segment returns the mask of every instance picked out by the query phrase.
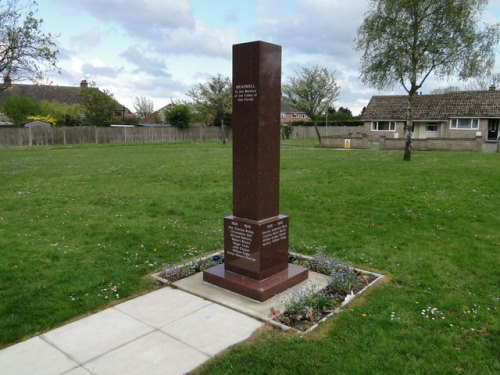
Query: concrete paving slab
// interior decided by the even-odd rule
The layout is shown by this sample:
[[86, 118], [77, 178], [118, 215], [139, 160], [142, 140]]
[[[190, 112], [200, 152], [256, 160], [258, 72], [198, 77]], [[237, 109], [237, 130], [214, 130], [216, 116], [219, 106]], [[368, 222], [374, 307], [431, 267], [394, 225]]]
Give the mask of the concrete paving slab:
[[42, 339], [46, 340], [80, 364], [83, 364], [90, 360], [106, 353], [115, 348], [131, 341], [153, 330], [153, 328], [117, 310], [111, 308], [59, 328], [42, 335]]
[[35, 374], [40, 375], [49, 375], [60, 374], [78, 366], [78, 364], [70, 359], [61, 352], [39, 337], [36, 337], [12, 346], [0, 351], [0, 374], [31, 375]]
[[212, 304], [161, 329], [162, 331], [201, 351], [211, 356], [215, 355], [228, 347], [246, 339], [256, 330], [264, 325], [262, 322], [230, 309], [216, 304]]
[[147, 294], [116, 306], [115, 309], [123, 312], [147, 324], [156, 328], [160, 328], [172, 322], [198, 310], [212, 303], [211, 302], [191, 294], [168, 287], [158, 290]]
[[139, 374], [150, 375], [172, 375], [183, 374], [194, 369], [210, 358], [204, 354], [165, 334], [159, 331], [155, 331], [88, 363], [85, 366], [95, 375], [135, 375]]
[[302, 290], [311, 289], [318, 291], [322, 289], [328, 284], [329, 280], [328, 276], [314, 272], [309, 271], [309, 279], [288, 290], [277, 295], [264, 302], [259, 302], [221, 288], [203, 281], [203, 276], [201, 272], [187, 278], [182, 279], [173, 283], [175, 287], [230, 308], [260, 320], [269, 321], [270, 309], [272, 308], [283, 311], [286, 303], [295, 292]]
[[78, 367], [78, 368], [71, 370], [60, 375], [94, 375], [83, 367]]

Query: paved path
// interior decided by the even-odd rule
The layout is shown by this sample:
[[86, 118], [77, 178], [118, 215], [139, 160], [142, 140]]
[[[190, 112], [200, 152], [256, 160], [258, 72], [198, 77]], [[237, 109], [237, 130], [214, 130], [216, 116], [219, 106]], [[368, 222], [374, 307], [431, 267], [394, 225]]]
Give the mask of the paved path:
[[257, 320], [230, 309], [180, 290], [165, 287], [43, 334], [0, 351], [0, 374], [17, 375], [96, 375], [113, 374], [128, 375], [183, 374], [194, 369], [213, 356], [234, 344], [246, 339], [264, 324]]

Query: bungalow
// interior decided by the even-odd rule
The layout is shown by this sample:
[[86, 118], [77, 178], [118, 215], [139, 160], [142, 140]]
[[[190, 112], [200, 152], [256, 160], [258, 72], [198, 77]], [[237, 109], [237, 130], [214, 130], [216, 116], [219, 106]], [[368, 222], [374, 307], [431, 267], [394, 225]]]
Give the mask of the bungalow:
[[[0, 91], [0, 101], [7, 95], [19, 95], [27, 97], [33, 100], [40, 101], [44, 100], [68, 104], [78, 104], [81, 102], [80, 91], [85, 88], [90, 88], [86, 80], [82, 80], [79, 86], [37, 85], [39, 84], [13, 84], [9, 77], [5, 77], [3, 85], [4, 90]], [[132, 117], [133, 113], [127, 108], [118, 102], [116, 102], [116, 114], [122, 117]]]
[[[419, 140], [427, 139], [455, 140], [461, 139], [466, 141], [476, 139], [482, 143], [497, 142], [499, 135], [498, 129], [500, 120], [500, 91], [493, 86], [488, 91], [467, 91], [451, 92], [443, 94], [417, 95], [415, 99], [413, 114], [415, 131], [412, 138]], [[407, 96], [373, 96], [362, 116], [366, 134], [373, 140], [378, 140], [382, 138], [403, 138], [408, 106]]]

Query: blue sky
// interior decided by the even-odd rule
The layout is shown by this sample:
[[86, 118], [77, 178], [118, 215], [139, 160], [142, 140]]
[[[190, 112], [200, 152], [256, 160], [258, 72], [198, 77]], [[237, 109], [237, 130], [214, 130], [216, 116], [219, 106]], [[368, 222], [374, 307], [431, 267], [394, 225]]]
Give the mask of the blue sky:
[[[185, 93], [195, 85], [219, 73], [231, 77], [231, 49], [233, 44], [261, 40], [281, 45], [283, 53], [282, 68], [284, 82], [302, 66], [316, 64], [334, 71], [341, 90], [335, 106], [347, 106], [357, 115], [373, 95], [382, 93], [363, 85], [359, 79], [359, 56], [353, 49], [353, 42], [358, 28], [368, 7], [369, 0], [135, 0], [39, 0], [37, 15], [44, 20], [43, 31], [59, 35], [57, 41], [60, 50], [59, 63], [63, 73], [49, 76], [54, 85], [77, 85], [84, 78], [102, 88], [111, 91], [119, 101], [133, 110], [133, 99], [137, 96], [146, 96], [152, 99], [157, 109], [175, 100], [186, 99]], [[500, 22], [500, 0], [490, 0], [484, 20], [489, 23]], [[457, 84], [457, 82], [429, 80], [424, 86], [423, 93], [428, 92], [437, 87]], [[500, 51], [498, 51], [495, 71], [500, 72]], [[395, 87], [390, 93], [401, 93], [400, 87]]]

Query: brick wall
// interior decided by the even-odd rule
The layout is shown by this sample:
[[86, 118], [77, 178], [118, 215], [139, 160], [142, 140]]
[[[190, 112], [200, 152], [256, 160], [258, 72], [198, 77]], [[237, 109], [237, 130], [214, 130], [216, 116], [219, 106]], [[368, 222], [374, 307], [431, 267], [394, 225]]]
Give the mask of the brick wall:
[[368, 149], [368, 138], [365, 134], [361, 136], [330, 136], [322, 137], [321, 147], [330, 148], [345, 148], [345, 140], [348, 139], [350, 140], [350, 149]]
[[[481, 151], [483, 142], [481, 137], [477, 137], [473, 138], [440, 138], [418, 139], [412, 139], [412, 150], [429, 151]], [[381, 137], [379, 143], [379, 148], [386, 150], [396, 150], [398, 149], [403, 150], [405, 146], [405, 139], [403, 138], [397, 139]]]
[[469, 138], [473, 139], [476, 138], [476, 132], [481, 132], [481, 137], [486, 140], [488, 129], [488, 119], [480, 119], [479, 124], [479, 129], [477, 130], [452, 129], [450, 129], [450, 125], [449, 121], [442, 124], [443, 128], [443, 138]]
[[395, 131], [372, 131], [371, 128], [372, 121], [365, 121], [364, 126], [364, 131], [369, 137], [370, 141], [377, 141], [383, 136], [387, 138], [394, 138], [395, 136], [399, 138], [404, 138], [404, 127], [405, 123], [401, 121], [397, 121]]

